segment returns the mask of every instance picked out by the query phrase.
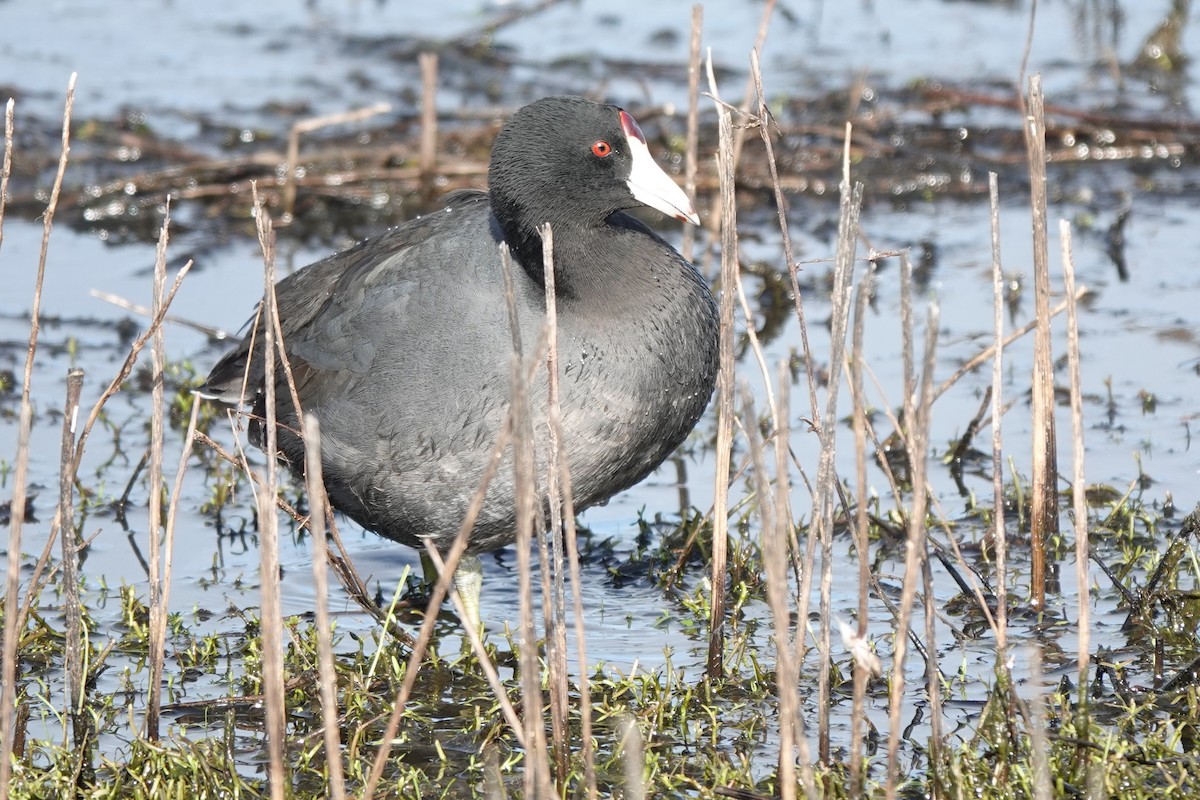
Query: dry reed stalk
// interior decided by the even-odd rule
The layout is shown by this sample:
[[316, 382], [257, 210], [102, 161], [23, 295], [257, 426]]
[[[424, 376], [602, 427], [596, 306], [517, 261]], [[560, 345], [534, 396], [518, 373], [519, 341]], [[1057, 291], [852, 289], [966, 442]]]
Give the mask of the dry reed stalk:
[[[71, 113], [73, 106], [76, 74], [72, 73], [68, 83], [64, 108], [60, 158], [50, 197], [43, 218], [43, 234], [32, 305], [29, 340], [23, 377], [18, 429], [18, 446], [13, 474], [5, 601], [3, 647], [0, 653], [0, 787], [0, 798], [7, 797], [12, 768], [11, 757], [15, 730], [17, 646], [25, 615], [15, 613], [19, 603], [22, 529], [26, 512], [29, 450], [32, 424], [31, 384], [33, 365], [40, 327], [40, 309], [50, 235], [69, 155]], [[6, 116], [6, 175], [9, 168], [12, 137], [12, 106], [11, 101]], [[26, 603], [33, 602], [31, 590]]]
[[66, 401], [64, 406], [58, 506], [56, 513], [61, 538], [63, 602], [66, 620], [64, 651], [64, 670], [66, 674], [67, 715], [71, 725], [72, 741], [81, 765], [88, 756], [86, 745], [91, 733], [90, 715], [82, 713], [86, 687], [86, 661], [83, 651], [87, 646], [82, 619], [82, 605], [79, 588], [79, 561], [80, 545], [75, 527], [73, 497], [76, 474], [73, 468], [74, 437], [78, 420], [79, 402], [84, 375], [83, 369], [73, 368], [68, 371]]
[[[152, 742], [159, 740], [159, 717], [161, 705], [161, 683], [165, 653], [166, 616], [167, 610], [163, 600], [161, 540], [162, 510], [163, 423], [164, 403], [163, 375], [165, 342], [163, 329], [160, 324], [153, 330], [151, 350], [151, 401], [150, 440], [147, 483], [149, 496], [147, 534], [148, 542], [149, 622], [149, 671], [145, 733]], [[159, 233], [154, 266], [152, 316], [157, 317], [162, 305], [166, 276], [166, 259], [170, 211], [168, 202]]]
[[998, 178], [997, 173], [989, 172], [989, 197], [990, 203], [994, 333], [992, 376], [992, 412], [993, 527], [996, 555], [996, 584], [997, 668], [1006, 670], [1007, 632], [1007, 545], [1003, 485], [1003, 447], [1001, 434], [1003, 401], [1003, 358], [1005, 283], [1001, 258], [1000, 239]]
[[[564, 493], [562, 475], [569, 472], [565, 453], [562, 449], [557, 338], [557, 311], [553, 251], [553, 231], [548, 222], [539, 229], [543, 244], [543, 272], [546, 308], [544, 329], [548, 342], [546, 364], [548, 395], [548, 413], [547, 426], [549, 449], [546, 471], [546, 487], [551, 516], [549, 528], [543, 542], [549, 539], [551, 555], [543, 564], [544, 606], [549, 612], [546, 618], [547, 660], [556, 781], [560, 789], [565, 789], [569, 770], [569, 674], [567, 657], [565, 584], [564, 570], [567, 566], [563, 549], [563, 528], [566, 515], [571, 506]], [[586, 673], [586, 667], [581, 660], [581, 673]], [[575, 621], [582, 622], [582, 614]]]
[[[694, 206], [696, 200], [698, 161], [697, 157], [699, 126], [699, 84], [701, 69], [701, 44], [703, 24], [703, 5], [698, 3], [692, 6], [688, 69], [688, 96], [689, 100], [685, 144], [685, 193]], [[693, 259], [697, 227], [688, 223], [682, 223], [681, 255], [690, 263]]]
[[1069, 302], [1067, 317], [1067, 339], [1070, 376], [1070, 397], [1072, 421], [1073, 501], [1076, 562], [1076, 578], [1078, 585], [1078, 697], [1077, 736], [1086, 738], [1088, 726], [1088, 685], [1090, 630], [1089, 542], [1085, 472], [1085, 458], [1079, 335], [1076, 304], [1071, 300], [1075, 293], [1075, 271], [1073, 259], [1071, 225], [1062, 219], [1059, 223], [1064, 286]]
[[850, 124], [846, 124], [846, 150], [840, 193], [839, 226], [831, 302], [832, 306], [830, 372], [823, 425], [817, 429], [820, 451], [814, 494], [813, 522], [821, 549], [820, 619], [818, 638], [818, 756], [822, 763], [829, 763], [831, 752], [830, 740], [831, 674], [833, 531], [837, 477], [835, 464], [837, 405], [845, 354], [851, 291], [863, 193], [862, 183], [851, 185], [849, 167]]
[[307, 414], [304, 419], [305, 469], [306, 486], [310, 509], [310, 532], [313, 550], [313, 571], [315, 594], [315, 623], [317, 628], [318, 660], [322, 717], [329, 792], [332, 800], [344, 800], [346, 792], [338, 723], [337, 680], [333, 655], [331, 624], [328, 608], [328, 546], [325, 540], [325, 514], [327, 505], [320, 454], [321, 445], [319, 423], [315, 417]]
[[[906, 450], [915, 416], [915, 371], [913, 351], [914, 326], [912, 300], [912, 266], [908, 255], [904, 253], [901, 257], [900, 282], [901, 336], [903, 383], [902, 411], [903, 423], [895, 422], [895, 430], [905, 436]], [[889, 707], [890, 734], [886, 765], [886, 782], [889, 800], [894, 796], [896, 751], [899, 739], [899, 708], [903, 692], [903, 658], [908, 627], [900, 625], [905, 615], [898, 608], [895, 613], [896, 627], [894, 632], [893, 657], [893, 676], [890, 688], [891, 693]], [[909, 480], [913, 483], [910, 463]], [[911, 552], [911, 538], [907, 545]]]
[[[770, 116], [765, 102], [758, 51], [751, 51], [751, 71], [758, 97], [758, 116], [760, 120], [760, 132], [766, 151], [776, 205], [784, 255], [791, 284], [794, 305], [798, 321], [803, 355], [807, 366], [813, 364], [802, 300], [803, 296], [798, 282], [798, 267], [795, 259], [787, 221], [787, 203], [780, 180], [768, 123]], [[815, 378], [812, 369], [806, 369], [812, 420], [818, 427], [821, 423]]]
[[438, 120], [437, 113], [436, 94], [438, 78], [438, 56], [436, 52], [424, 52], [419, 54], [418, 59], [422, 82], [421, 115], [421, 128], [419, 158], [420, 170], [428, 189], [433, 187], [429, 182], [432, 178], [437, 166]]
[[[511, 438], [513, 420], [511, 409], [491, 451], [487, 465], [473, 496], [456, 537], [444, 562], [435, 548], [427, 546], [426, 551], [436, 567], [439, 576], [430, 592], [428, 608], [433, 609], [433, 613], [427, 613], [415, 640], [411, 645], [411, 653], [405, 669], [405, 675], [393, 705], [392, 711], [361, 796], [365, 800], [371, 800], [382, 775], [406, 705], [413, 689], [437, 620], [436, 610], [448, 594], [453, 581], [453, 574], [469, 542], [469, 536], [483, 504], [486, 492], [499, 468], [502, 458]], [[494, 689], [498, 702], [520, 746], [525, 747], [524, 726], [512, 708], [503, 689]], [[489, 661], [481, 656], [479, 660], [494, 688], [499, 685]], [[483, 647], [476, 647], [479, 632], [471, 630], [473, 626], [463, 625], [478, 657]], [[463, 608], [456, 606], [461, 619], [465, 617]]]
[[1029, 157], [1033, 238], [1035, 313], [1037, 324], [1035, 335], [1032, 398], [1033, 431], [1031, 493], [1031, 580], [1032, 605], [1039, 610], [1045, 609], [1046, 557], [1046, 540], [1058, 532], [1057, 483], [1057, 465], [1054, 408], [1054, 384], [1049, 313], [1050, 291], [1048, 255], [1045, 128], [1044, 106], [1040, 74], [1029, 79], [1029, 112], [1024, 129]]
[[516, 494], [516, 540], [520, 618], [519, 624], [520, 642], [519, 662], [521, 693], [524, 710], [526, 753], [524, 788], [526, 797], [549, 797], [551, 793], [549, 756], [545, 740], [537, 639], [533, 615], [531, 548], [536, 516], [539, 507], [536, 477], [536, 450], [529, 396], [529, 382], [525, 379], [520, 324], [515, 298], [512, 259], [506, 247], [501, 248], [507, 309], [513, 348], [513, 358], [511, 371], [514, 468], [514, 490]]
[[[552, 249], [552, 232], [548, 223], [543, 230], [544, 256], [544, 276], [547, 304], [547, 323], [548, 421], [551, 456], [547, 469], [547, 481], [552, 512], [556, 512], [560, 521], [551, 524], [559, 550], [555, 558], [556, 568], [556, 603], [559, 607], [560, 629], [565, 632], [565, 600], [561, 597], [562, 539], [566, 545], [566, 564], [571, 576], [574, 625], [578, 657], [581, 730], [585, 788], [589, 799], [597, 796], [594, 748], [592, 738], [591, 704], [586, 653], [586, 632], [584, 622], [578, 547], [569, 460], [562, 446], [561, 413], [557, 359], [557, 310], [554, 283]], [[565, 634], [561, 644], [563, 657], [562, 672], [563, 714], [568, 713], [566, 647]], [[560, 776], [560, 787], [565, 788], [565, 776]]]
[[[325, 523], [329, 534], [339, 554], [333, 562], [339, 580], [350, 595], [369, 613], [387, 627], [396, 638], [407, 644], [413, 642], [407, 632], [396, 628], [391, 618], [380, 610], [369, 596], [369, 591], [359, 575], [340, 536], [331, 508], [327, 508]], [[292, 406], [298, 419], [303, 419], [303, 410], [299, 397], [295, 379], [288, 355], [280, 318], [277, 313], [267, 320], [274, 331], [278, 363], [282, 366]], [[281, 497], [276, 497], [276, 505], [290, 514], [302, 524], [306, 524]], [[243, 377], [241, 396], [246, 398], [251, 364], [248, 360]], [[251, 334], [251, 352], [263, 311], [261, 304]], [[243, 465], [251, 480], [255, 478], [247, 463]], [[301, 436], [302, 431], [292, 431]], [[259, 480], [257, 485], [262, 485], [263, 481]]]
[[[774, 420], [775, 480], [775, 510], [776, 540], [782, 543], [781, 564], [786, 563], [788, 551], [796, 551], [796, 526], [792, 521], [792, 484], [790, 466], [792, 434], [788, 417], [791, 413], [791, 386], [792, 374], [785, 361], [779, 361], [779, 411]], [[808, 739], [804, 734], [804, 723], [800, 714], [799, 681], [800, 668], [794, 641], [790, 643], [792, 650], [791, 663], [793, 679], [784, 691], [789, 693], [796, 692], [793, 704], [792, 726], [800, 761], [800, 783], [808, 800], [817, 800], [817, 782], [812, 770], [812, 762]], [[804, 627], [800, 627], [792, 633], [793, 639], [804, 635]], [[788, 586], [785, 577], [784, 590]]]
[[[7, 196], [7, 192], [12, 166], [12, 156], [14, 137], [14, 125], [15, 103], [14, 98], [9, 98], [5, 108], [5, 132], [3, 158], [0, 164], [0, 250], [4, 242], [3, 225]], [[694, 173], [693, 175], [693, 193], [694, 191]]]
[[[427, 545], [425, 550], [440, 575], [430, 591], [429, 608], [437, 609], [450, 591], [454, 572], [469, 543], [469, 537], [482, 506], [488, 489], [498, 470], [512, 436], [514, 413], [511, 406], [490, 453], [488, 462], [444, 563], [436, 549]], [[405, 708], [412, 691], [436, 622], [435, 614], [427, 614], [417, 637], [410, 646], [412, 651], [406, 666], [405, 676], [397, 695], [383, 737], [361, 796], [366, 800], [371, 800], [381, 777]], [[516, 714], [488, 659], [477, 630], [470, 626], [463, 626], [492, 688], [503, 713], [520, 747], [525, 748], [524, 725]], [[527, 382], [532, 380], [534, 369], [544, 356], [544, 340], [539, 340], [535, 355], [525, 369]], [[466, 617], [456, 592], [451, 595], [461, 620]], [[360, 732], [375, 720], [369, 720], [358, 727]], [[502, 250], [502, 257], [507, 258], [506, 250]]]
[[257, 487], [256, 495], [259, 524], [262, 658], [262, 681], [269, 766], [270, 797], [274, 800], [284, 800], [288, 792], [285, 752], [286, 716], [282, 651], [282, 623], [279, 581], [278, 519], [275, 512], [277, 488], [277, 441], [275, 357], [278, 311], [275, 298], [275, 240], [270, 218], [262, 204], [255, 185], [252, 191], [259, 241], [264, 263], [264, 294], [262, 312], [267, 323], [263, 326], [264, 344], [265, 439], [266, 475], [264, 483]]
[[[775, 684], [779, 703], [779, 721], [778, 787], [782, 800], [795, 800], [796, 764], [797, 714], [799, 706], [798, 685], [798, 672], [791, 643], [790, 595], [787, 576], [788, 520], [779, 518], [778, 492], [783, 492], [782, 486], [773, 487], [767, 468], [763, 442], [752, 397], [748, 389], [743, 387], [741, 406], [749, 454], [753, 465], [752, 476], [761, 526], [760, 533], [768, 602], [772, 620], [776, 650]], [[775, 448], [786, 448], [787, 442], [776, 439]]]
[[[871, 284], [871, 271], [857, 286], [849, 369], [850, 384], [853, 406], [853, 427], [855, 447], [856, 491], [855, 503], [856, 515], [854, 529], [859, 573], [858, 588], [857, 637], [864, 642], [869, 640], [869, 597], [871, 578], [869, 557], [869, 518], [867, 508], [866, 410], [863, 389], [863, 338], [867, 305]], [[850, 797], [861, 796], [864, 788], [863, 747], [862, 735], [865, 718], [865, 698], [869, 673], [868, 665], [855, 659], [853, 678], [850, 744]]]
[[[789, 467], [791, 454], [789, 421], [791, 372], [785, 360], [778, 363], [778, 413], [774, 421], [773, 445], [776, 458], [775, 466], [777, 481], [775, 492], [776, 509], [777, 541], [782, 542], [780, 564], [786, 563], [789, 550], [795, 551], [795, 533], [791, 505], [791, 483]], [[799, 652], [794, 641], [789, 643], [793, 652], [790, 659], [793, 680], [782, 691], [790, 693], [797, 692], [793, 706], [792, 726], [799, 756], [801, 784], [808, 800], [815, 800], [819, 796], [816, 779], [812, 768], [811, 753], [800, 713], [801, 705], [798, 693], [801, 663], [798, 659]], [[803, 623], [791, 634], [794, 639], [803, 637], [806, 627]], [[786, 591], [786, 577], [783, 586]]]
[[734, 411], [734, 290], [738, 261], [732, 120], [728, 108], [720, 101], [710, 51], [707, 60], [707, 74], [710, 91], [716, 103], [719, 122], [719, 144], [717, 164], [721, 187], [721, 293], [719, 307], [720, 330], [719, 347], [720, 364], [717, 383], [717, 430], [712, 544], [710, 625], [706, 673], [710, 681], [722, 677], [724, 670], [724, 647], [728, 538], [729, 471], [731, 455]]
[[[298, 166], [300, 138], [303, 134], [334, 125], [358, 122], [391, 110], [391, 105], [384, 103], [379, 103], [364, 108], [301, 120], [293, 125], [289, 134], [285, 161], [279, 182], [282, 186], [282, 202], [283, 210], [282, 219], [285, 224], [289, 223], [293, 217], [297, 186], [299, 182], [296, 172]], [[223, 187], [227, 193], [229, 187]]]
[[[905, 416], [906, 422], [905, 445], [910, 466], [912, 500], [908, 523], [905, 566], [898, 625], [895, 639], [889, 709], [890, 728], [887, 755], [886, 797], [891, 800], [896, 797], [898, 773], [898, 752], [901, 730], [900, 708], [905, 690], [905, 659], [918, 580], [924, 573], [924, 566], [927, 560], [927, 532], [925, 521], [928, 504], [926, 473], [932, 390], [932, 375], [935, 363], [939, 314], [938, 305], [930, 304], [927, 315], [925, 345], [919, 392], [907, 392], [905, 399]], [[941, 691], [937, 685], [938, 673], [933, 655], [928, 649], [925, 655], [932, 693]], [[931, 615], [927, 583], [925, 615]], [[906, 277], [911, 279], [911, 269], [905, 269]], [[912, 373], [911, 365], [906, 365], [906, 373]], [[911, 342], [912, 336], [909, 331], [905, 337]]]
[[133, 343], [121, 367], [92, 408], [77, 440], [74, 462], [74, 469], [78, 470], [91, 429], [97, 421], [108, 399], [120, 390], [131, 373], [141, 352], [159, 327], [163, 324], [168, 310], [184, 280], [195, 263], [189, 259], [180, 269], [158, 312], [151, 319], [146, 329]]

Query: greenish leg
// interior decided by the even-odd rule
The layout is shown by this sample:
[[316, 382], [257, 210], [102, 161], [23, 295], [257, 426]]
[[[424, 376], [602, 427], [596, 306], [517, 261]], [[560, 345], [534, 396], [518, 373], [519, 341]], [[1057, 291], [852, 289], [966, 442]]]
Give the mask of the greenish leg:
[[483, 577], [482, 562], [478, 556], [468, 555], [461, 558], [454, 576], [455, 587], [463, 606], [466, 618], [462, 622], [464, 626], [470, 626], [478, 631], [480, 624], [479, 606]]

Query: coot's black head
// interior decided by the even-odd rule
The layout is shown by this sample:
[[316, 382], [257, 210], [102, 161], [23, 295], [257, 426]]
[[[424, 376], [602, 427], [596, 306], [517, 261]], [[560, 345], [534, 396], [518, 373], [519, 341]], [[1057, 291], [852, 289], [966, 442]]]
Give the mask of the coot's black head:
[[631, 115], [616, 106], [601, 104], [578, 97], [548, 97], [525, 106], [510, 117], [494, 143], [489, 170], [489, 190], [492, 208], [511, 245], [519, 250], [539, 226], [549, 221], [557, 235], [573, 228], [590, 228], [603, 223], [613, 212], [645, 205], [678, 219], [698, 223], [696, 213], [683, 191], [655, 162], [646, 145], [644, 136]]

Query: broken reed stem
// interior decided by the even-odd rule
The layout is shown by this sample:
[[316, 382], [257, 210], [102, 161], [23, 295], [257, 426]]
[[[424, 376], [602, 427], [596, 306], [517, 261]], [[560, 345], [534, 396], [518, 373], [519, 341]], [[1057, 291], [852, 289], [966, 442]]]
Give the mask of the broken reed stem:
[[[13, 475], [6, 582], [3, 645], [0, 655], [0, 776], [0, 791], [7, 793], [12, 771], [11, 756], [15, 730], [17, 645], [26, 614], [13, 613], [19, 602], [22, 529], [26, 512], [32, 416], [31, 389], [32, 373], [40, 326], [40, 309], [50, 235], [69, 155], [71, 113], [73, 106], [76, 74], [72, 73], [68, 83], [64, 108], [60, 157], [51, 193], [43, 218], [43, 234], [32, 305], [29, 339], [23, 376], [18, 429], [18, 444]], [[10, 163], [12, 105], [10, 101], [6, 115], [6, 166]]]
[[[831, 655], [833, 536], [837, 474], [835, 466], [838, 398], [845, 352], [855, 257], [864, 187], [860, 182], [851, 186], [847, 168], [841, 183], [838, 240], [831, 301], [832, 306], [830, 372], [823, 423], [817, 430], [820, 446], [812, 522], [816, 528], [821, 549], [820, 616], [818, 643], [819, 668], [818, 681], [818, 756], [822, 763], [830, 762]], [[851, 129], [847, 123], [845, 142], [849, 149]]]
[[[0, 249], [2, 249], [4, 236], [3, 231], [3, 225], [6, 205], [8, 185], [11, 173], [14, 132], [15, 100], [10, 97], [5, 106], [5, 132], [3, 158], [0, 164]], [[694, 173], [692, 178], [694, 191]]]
[[1035, 335], [1032, 398], [1033, 431], [1031, 493], [1031, 602], [1035, 609], [1044, 611], [1046, 585], [1046, 540], [1058, 532], [1057, 487], [1057, 466], [1054, 409], [1054, 379], [1051, 346], [1049, 306], [1050, 290], [1048, 256], [1046, 166], [1044, 106], [1040, 75], [1032, 75], [1029, 80], [1028, 115], [1024, 128], [1029, 158], [1033, 245], [1035, 312], [1037, 323]]
[[565, 457], [561, 450], [562, 440], [556, 422], [560, 417], [557, 336], [557, 306], [556, 302], [552, 227], [547, 223], [539, 229], [543, 246], [543, 272], [546, 304], [545, 327], [548, 342], [546, 362], [548, 397], [547, 421], [549, 450], [546, 468], [546, 489], [551, 518], [539, 552], [546, 553], [547, 538], [550, 552], [543, 565], [544, 606], [549, 612], [546, 616], [547, 662], [556, 783], [562, 789], [566, 785], [569, 769], [569, 677], [567, 657], [564, 567], [565, 563], [562, 540], [563, 512], [563, 498], [559, 475], [559, 467]]
[[419, 160], [421, 174], [427, 189], [433, 186], [429, 183], [437, 167], [438, 122], [436, 96], [438, 77], [438, 54], [434, 52], [424, 52], [417, 55], [422, 80], [421, 125]]
[[1005, 521], [1002, 435], [1004, 310], [1005, 283], [1001, 258], [1000, 237], [998, 175], [989, 171], [989, 197], [990, 201], [994, 331], [991, 410], [993, 489], [993, 536], [995, 544], [996, 578], [997, 669], [1006, 671], [1007, 631], [1007, 539]]
[[719, 144], [717, 164], [721, 188], [721, 290], [719, 306], [719, 368], [717, 384], [717, 433], [711, 567], [711, 595], [706, 676], [713, 681], [724, 674], [724, 646], [728, 540], [729, 470], [731, 456], [734, 408], [734, 300], [738, 262], [732, 120], [728, 108], [720, 102], [710, 50], [707, 61], [707, 74], [710, 91], [716, 103], [719, 122]]
[[80, 546], [74, 522], [74, 507], [73, 503], [75, 475], [72, 465], [74, 437], [78, 420], [79, 401], [84, 375], [83, 369], [73, 368], [68, 371], [66, 399], [64, 406], [59, 485], [59, 500], [56, 515], [61, 538], [63, 603], [66, 620], [64, 655], [66, 683], [67, 708], [75, 751], [81, 765], [88, 760], [86, 745], [91, 733], [90, 715], [82, 713], [86, 682], [84, 650], [87, 646], [83, 625], [79, 581], [79, 558]]
[[536, 451], [527, 380], [523, 368], [523, 347], [513, 279], [513, 260], [504, 245], [501, 250], [506, 302], [513, 347], [513, 358], [511, 371], [514, 467], [514, 490], [516, 494], [516, 539], [520, 616], [520, 644], [519, 663], [527, 754], [524, 779], [525, 796], [530, 797], [548, 797], [551, 793], [549, 761], [545, 738], [537, 639], [533, 616], [531, 548], [538, 503], [536, 477]]
[[[866, 314], [873, 273], [869, 269], [857, 288], [852, 331], [852, 345], [848, 364], [853, 408], [852, 420], [855, 448], [856, 490], [855, 503], [856, 515], [854, 529], [858, 567], [858, 589], [857, 636], [864, 642], [868, 640], [870, 576], [869, 543], [869, 525], [867, 487], [866, 421], [865, 397], [863, 391], [863, 338]], [[850, 746], [850, 797], [862, 797], [864, 782], [862, 733], [865, 719], [865, 698], [869, 673], [867, 665], [855, 658], [853, 676]]]
[[[905, 691], [905, 658], [919, 579], [922, 575], [927, 557], [927, 530], [925, 522], [928, 503], [926, 476], [926, 461], [928, 449], [933, 368], [935, 363], [939, 315], [939, 306], [933, 302], [928, 309], [922, 374], [918, 396], [906, 395], [906, 426], [905, 445], [910, 466], [912, 500], [908, 523], [905, 566], [899, 617], [894, 639], [894, 653], [889, 708], [890, 728], [887, 753], [887, 776], [885, 793], [888, 800], [896, 798], [898, 772], [898, 753], [901, 731], [900, 709]], [[931, 645], [925, 654], [931, 685], [937, 691], [938, 672]], [[930, 614], [929, 597], [924, 612]]]
[[391, 110], [391, 106], [386, 103], [379, 103], [364, 108], [301, 120], [293, 125], [289, 135], [285, 162], [279, 182], [282, 186], [282, 222], [287, 225], [293, 218], [298, 180], [299, 152], [300, 138], [303, 134], [334, 125], [361, 121]]
[[1070, 377], [1070, 397], [1072, 424], [1072, 457], [1073, 463], [1072, 492], [1076, 557], [1076, 578], [1078, 585], [1078, 687], [1076, 736], [1086, 738], [1088, 727], [1088, 685], [1090, 634], [1090, 589], [1088, 577], [1089, 550], [1082, 398], [1082, 387], [1077, 309], [1073, 300], [1075, 288], [1075, 272], [1073, 258], [1071, 225], [1065, 220], [1059, 220], [1064, 287], [1068, 298], [1067, 325], [1067, 340]]
[[284, 744], [286, 728], [282, 644], [282, 622], [279, 583], [278, 519], [274, 509], [277, 490], [277, 461], [275, 325], [278, 315], [275, 298], [275, 244], [271, 221], [259, 198], [256, 185], [252, 184], [256, 221], [264, 265], [263, 332], [264, 338], [264, 362], [266, 479], [257, 489], [256, 495], [259, 526], [261, 601], [262, 675], [269, 770], [270, 797], [274, 800], [284, 800], [288, 792]]
[[[692, 7], [688, 68], [688, 94], [689, 100], [685, 144], [685, 193], [695, 207], [696, 198], [698, 165], [699, 101], [699, 84], [701, 68], [701, 42], [703, 22], [703, 5], [698, 3]], [[682, 225], [681, 255], [689, 262], [693, 260], [697, 227], [685, 221]]]
[[[154, 743], [159, 740], [159, 717], [161, 702], [161, 684], [165, 654], [166, 608], [163, 602], [162, 561], [161, 548], [163, 439], [164, 389], [163, 385], [165, 337], [161, 324], [153, 332], [151, 350], [151, 398], [150, 441], [147, 482], [148, 492], [148, 514], [147, 535], [148, 539], [149, 623], [149, 680], [144, 734]], [[156, 247], [152, 299], [152, 316], [157, 317], [161, 308], [166, 277], [166, 253], [170, 212], [168, 199]]]
[[325, 515], [327, 506], [320, 453], [321, 448], [319, 422], [315, 416], [305, 415], [304, 420], [305, 475], [310, 514], [309, 529], [313, 551], [313, 572], [315, 595], [315, 621], [317, 630], [318, 670], [329, 796], [334, 800], [343, 800], [346, 796], [339, 727], [339, 715], [337, 701], [337, 678], [333, 657], [331, 623], [328, 608], [328, 547], [325, 537]]

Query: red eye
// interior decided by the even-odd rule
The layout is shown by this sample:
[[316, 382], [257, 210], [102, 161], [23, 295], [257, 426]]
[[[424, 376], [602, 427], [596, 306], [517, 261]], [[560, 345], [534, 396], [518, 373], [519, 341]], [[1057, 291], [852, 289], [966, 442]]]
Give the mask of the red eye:
[[592, 145], [591, 150], [594, 155], [601, 158], [609, 156], [613, 150], [611, 146], [607, 141], [599, 140]]

